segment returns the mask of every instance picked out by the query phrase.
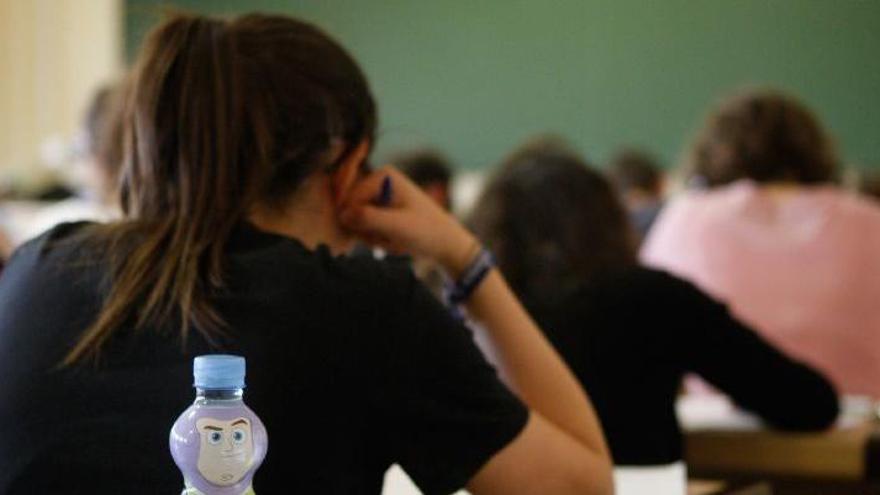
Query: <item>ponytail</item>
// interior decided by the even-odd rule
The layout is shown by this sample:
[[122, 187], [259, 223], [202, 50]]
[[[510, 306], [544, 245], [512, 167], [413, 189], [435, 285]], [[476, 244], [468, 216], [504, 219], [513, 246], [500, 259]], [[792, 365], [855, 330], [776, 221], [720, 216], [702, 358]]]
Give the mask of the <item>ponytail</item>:
[[[126, 160], [122, 180], [123, 212], [134, 219], [125, 229], [112, 229], [113, 283], [98, 319], [89, 327], [65, 359], [65, 365], [96, 354], [115, 328], [128, 323], [138, 328], [178, 313], [183, 339], [187, 337], [191, 324], [203, 331], [220, 328], [223, 322], [201, 294], [220, 288], [222, 279], [219, 250], [241, 213], [246, 192], [240, 190], [242, 167], [238, 159], [235, 124], [242, 122], [240, 95], [237, 87], [235, 42], [220, 22], [194, 17], [178, 17], [158, 29], [148, 40], [144, 55], [135, 71], [128, 117]], [[122, 244], [130, 239], [133, 230], [142, 238], [129, 247]], [[136, 187], [132, 184], [148, 184], [153, 187]]]
[[184, 342], [193, 328], [210, 342], [216, 342], [226, 326], [210, 300], [224, 289], [224, 247], [234, 227], [245, 219], [255, 202], [291, 193], [307, 175], [316, 171], [332, 140], [341, 139], [350, 145], [372, 134], [375, 124], [375, 108], [363, 74], [345, 51], [313, 26], [286, 17], [250, 15], [235, 21], [222, 21], [199, 16], [177, 15], [152, 32], [135, 67], [126, 102], [124, 152], [120, 192], [125, 221], [94, 228], [110, 258], [109, 284], [101, 311], [63, 361], [66, 366], [97, 355], [116, 329], [125, 326], [141, 329], [177, 322]]

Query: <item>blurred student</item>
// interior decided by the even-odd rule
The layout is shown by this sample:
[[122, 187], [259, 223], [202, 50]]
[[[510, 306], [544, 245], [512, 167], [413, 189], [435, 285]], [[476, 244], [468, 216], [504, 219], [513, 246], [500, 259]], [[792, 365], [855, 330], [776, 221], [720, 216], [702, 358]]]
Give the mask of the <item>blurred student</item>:
[[438, 204], [447, 211], [452, 211], [453, 206], [451, 193], [452, 167], [446, 157], [438, 151], [430, 149], [417, 149], [406, 152], [395, 154], [389, 161], [419, 187]]
[[622, 149], [615, 153], [608, 165], [607, 172], [612, 183], [617, 189], [630, 216], [632, 222], [641, 240], [645, 237], [662, 209], [664, 202], [664, 182], [662, 170], [653, 157], [643, 152], [633, 149]]
[[[0, 430], [5, 440], [0, 448], [0, 494], [64, 493], [177, 493], [181, 481], [168, 453], [168, 429], [191, 398], [192, 356], [220, 351], [244, 355], [248, 361], [248, 404], [263, 418], [273, 445], [254, 482], [265, 493], [378, 494], [388, 465], [399, 462], [425, 493], [450, 493], [465, 485], [475, 494], [608, 493], [611, 489], [610, 461], [593, 409], [572, 375], [518, 303], [473, 236], [396, 170], [370, 171], [365, 162], [376, 130], [376, 106], [362, 71], [346, 51], [316, 27], [289, 17], [250, 15], [231, 20], [176, 15], [150, 33], [136, 66], [132, 94], [127, 98], [125, 164], [122, 175], [123, 220], [109, 224], [63, 224], [19, 249], [0, 279]], [[410, 271], [369, 259], [340, 257], [358, 238], [435, 260], [457, 278], [463, 303], [481, 320], [500, 357], [500, 370], [513, 392], [503, 385], [462, 326], [416, 282]]]
[[819, 373], [779, 352], [728, 312], [727, 308], [687, 282], [666, 273], [638, 266], [629, 219], [609, 182], [571, 151], [544, 147], [513, 153], [490, 179], [469, 220], [475, 234], [494, 251], [505, 278], [588, 391], [601, 420], [616, 465], [661, 465], [682, 460], [682, 441], [674, 407], [684, 372], [696, 372], [730, 395], [739, 405], [758, 414], [775, 427], [790, 430], [817, 430], [829, 426], [837, 415], [837, 398], [830, 384]]
[[787, 352], [823, 370], [843, 393], [880, 396], [880, 257], [880, 205], [835, 185], [838, 159], [829, 136], [812, 112], [793, 97], [769, 89], [733, 94], [711, 112], [691, 149], [691, 174], [700, 177], [709, 189], [688, 192], [665, 208], [643, 247], [642, 258], [646, 263], [684, 277], [730, 305], [735, 314], [761, 332], [764, 337]]
[[122, 84], [107, 85], [98, 90], [93, 97], [86, 112], [77, 146], [77, 158], [73, 166], [75, 170], [76, 194], [72, 197], [61, 200], [43, 208], [29, 221], [26, 229], [21, 232], [18, 242], [23, 242], [61, 223], [82, 220], [105, 222], [118, 218], [120, 214], [117, 196], [117, 187], [122, 157]]
[[874, 171], [865, 171], [859, 181], [859, 190], [863, 195], [876, 201], [880, 201], [880, 172]]

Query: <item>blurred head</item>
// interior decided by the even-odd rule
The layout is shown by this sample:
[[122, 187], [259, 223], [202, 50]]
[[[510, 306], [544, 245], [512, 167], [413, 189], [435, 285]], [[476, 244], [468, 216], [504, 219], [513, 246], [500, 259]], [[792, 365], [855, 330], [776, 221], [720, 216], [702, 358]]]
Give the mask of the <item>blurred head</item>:
[[663, 177], [661, 168], [653, 157], [641, 151], [634, 149], [626, 148], [618, 151], [614, 154], [608, 165], [607, 174], [613, 185], [623, 194], [634, 192], [657, 199], [662, 195]]
[[123, 158], [123, 112], [124, 90], [122, 83], [102, 87], [94, 95], [87, 110], [83, 123], [84, 151], [91, 166], [90, 176], [87, 180], [90, 186], [98, 196], [109, 201], [116, 192], [118, 178]]
[[726, 99], [712, 111], [699, 132], [690, 152], [689, 162], [690, 174], [697, 177], [710, 187], [722, 185], [741, 179], [749, 179], [761, 183], [779, 182], [810, 184], [829, 182], [835, 179], [838, 161], [831, 139], [812, 112], [802, 103], [791, 96], [772, 90], [755, 90], [736, 94]]
[[859, 190], [862, 194], [875, 199], [880, 200], [880, 172], [876, 171], [867, 172], [863, 172], [863, 173], [859, 183]]
[[394, 155], [389, 161], [405, 174], [439, 204], [447, 210], [452, 208], [450, 191], [449, 187], [452, 174], [452, 169], [446, 157], [439, 152], [431, 149], [420, 149]]
[[[136, 313], [136, 327], [160, 321], [172, 314], [179, 315], [183, 334], [192, 326], [209, 337], [223, 323], [208, 300], [208, 295], [224, 288], [223, 248], [232, 230], [258, 208], [282, 208], [312, 178], [335, 184], [341, 173], [350, 171], [351, 158], [372, 140], [376, 124], [375, 104], [364, 75], [354, 60], [339, 44], [313, 25], [284, 16], [248, 15], [229, 21], [194, 15], [176, 15], [151, 31], [134, 68], [131, 91], [126, 103], [126, 134], [121, 187], [122, 205], [127, 221], [112, 227], [110, 234], [116, 247], [113, 285], [99, 318], [69, 355], [67, 363], [96, 351], [113, 330]], [[137, 233], [137, 243], [118, 241]]]
[[468, 224], [495, 254], [501, 270], [517, 294], [530, 305], [551, 301], [585, 283], [601, 272], [633, 265], [636, 261], [634, 236], [626, 214], [610, 184], [578, 155], [554, 141], [531, 142], [508, 157], [489, 180], [472, 213]]

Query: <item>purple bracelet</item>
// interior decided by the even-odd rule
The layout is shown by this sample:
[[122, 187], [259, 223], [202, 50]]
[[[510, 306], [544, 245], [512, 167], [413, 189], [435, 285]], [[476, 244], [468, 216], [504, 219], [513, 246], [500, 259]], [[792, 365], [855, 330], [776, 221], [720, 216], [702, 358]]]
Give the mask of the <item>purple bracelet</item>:
[[450, 305], [458, 305], [466, 301], [485, 277], [496, 265], [495, 259], [491, 252], [486, 248], [482, 248], [478, 254], [457, 281], [447, 288], [447, 299]]

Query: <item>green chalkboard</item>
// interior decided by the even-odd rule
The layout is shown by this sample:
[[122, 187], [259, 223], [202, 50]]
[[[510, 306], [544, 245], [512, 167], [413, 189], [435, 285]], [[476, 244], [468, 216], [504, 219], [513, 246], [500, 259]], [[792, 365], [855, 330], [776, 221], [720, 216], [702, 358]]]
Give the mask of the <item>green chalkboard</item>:
[[[832, 0], [500, 0], [496, 1], [462, 0], [179, 0], [173, 4], [188, 10], [224, 14], [255, 10], [288, 13], [316, 22], [344, 43], [367, 71], [380, 104], [381, 134], [378, 153], [409, 144], [433, 144], [446, 151], [463, 168], [488, 167], [526, 135], [553, 130], [569, 138], [595, 162], [600, 163], [620, 144], [645, 146], [672, 166], [712, 102], [731, 89], [750, 84], [772, 85], [792, 91], [807, 101], [831, 129], [848, 164], [880, 166], [880, 1]], [[128, 54], [134, 54], [145, 31], [161, 17], [163, 1], [126, 0], [126, 38]]]

